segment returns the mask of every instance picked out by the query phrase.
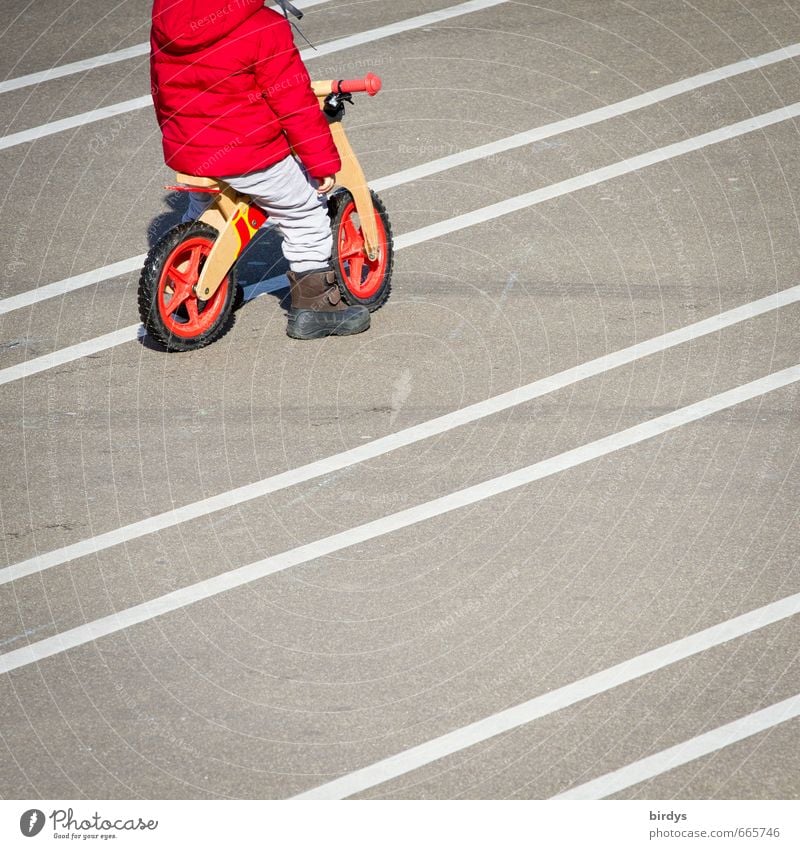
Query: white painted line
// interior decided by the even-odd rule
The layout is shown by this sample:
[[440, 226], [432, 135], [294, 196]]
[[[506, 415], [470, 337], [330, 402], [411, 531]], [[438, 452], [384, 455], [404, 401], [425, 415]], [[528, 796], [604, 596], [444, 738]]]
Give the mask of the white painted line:
[[118, 276], [142, 269], [146, 258], [146, 253], [119, 262], [34, 289], [0, 300], [0, 315], [50, 299]]
[[[301, 51], [302, 58], [306, 62], [323, 56], [413, 30], [502, 4], [509, 0], [470, 0], [455, 6], [415, 17], [328, 42], [318, 46], [315, 50], [309, 49]], [[152, 106], [152, 99], [150, 94], [31, 128], [0, 138], [0, 150], [8, 148], [111, 117]]]
[[[800, 612], [800, 592], [782, 600], [665, 646], [574, 683], [488, 717], [301, 794], [296, 798], [339, 799], [358, 793], [575, 703], [656, 670], [710, 647]], [[760, 379], [627, 429], [542, 462], [453, 494], [421, 506], [429, 515], [437, 515], [568, 469], [632, 445], [800, 380], [800, 365], [796, 365]]]
[[450, 755], [546, 716], [714, 647], [800, 613], [800, 594], [796, 594], [678, 640], [505, 710], [298, 795], [294, 799], [342, 799], [371, 788]]
[[133, 58], [148, 55], [150, 50], [150, 44], [145, 42], [94, 57], [81, 60], [0, 82], [0, 94], [53, 80]]
[[795, 57], [800, 56], [800, 42], [787, 47], [744, 60], [687, 78], [618, 102], [565, 119], [425, 163], [371, 182], [373, 189], [380, 191], [430, 176], [434, 174], [564, 133], [618, 117], [722, 80]]
[[[149, 42], [144, 42], [132, 46], [97, 56], [81, 60], [0, 82], [0, 94], [30, 86], [39, 84], [141, 56], [149, 55], [150, 47]], [[307, 8], [329, 2], [331, 0], [306, 0], [294, 5], [302, 5], [303, 11]]]
[[147, 95], [97, 109], [21, 131], [0, 138], [0, 150], [8, 148], [91, 123], [140, 109], [152, 104], [151, 96]]
[[[566, 119], [434, 160], [372, 181], [371, 185], [377, 192], [431, 176], [449, 169], [507, 151], [572, 130], [584, 127], [643, 108], [705, 85], [800, 55], [800, 43], [691, 77], [619, 102]], [[136, 257], [131, 259], [100, 268], [92, 272], [55, 283], [0, 301], [0, 315], [122, 274], [141, 266], [144, 260]]]
[[[36, 556], [0, 569], [0, 585], [162, 530], [210, 514], [372, 459], [559, 390], [589, 378], [777, 309], [800, 301], [799, 285], [595, 359], [469, 406], [410, 427], [329, 457], [219, 494]], [[286, 285], [285, 276], [253, 286], [253, 293], [281, 288]]]
[[8, 383], [82, 358], [145, 336], [142, 325], [132, 325], [104, 335], [18, 364], [0, 371], [0, 385]]
[[[396, 251], [517, 211], [679, 156], [783, 121], [800, 115], [800, 102], [693, 138], [687, 139], [537, 190], [532, 191], [414, 231], [395, 237], [394, 244]], [[0, 372], [0, 385], [50, 368], [50, 359], [58, 354], [38, 358]], [[93, 341], [102, 346], [96, 350], [106, 350], [108, 337], [104, 336]], [[92, 353], [93, 339], [82, 344], [87, 353]]]
[[791, 105], [691, 138], [678, 142], [540, 189], [529, 192], [399, 236], [395, 240], [395, 246], [398, 250], [476, 225], [493, 219], [636, 171], [690, 152], [758, 130], [800, 115], [800, 101]]
[[[9, 652], [0, 655], [0, 673], [8, 672], [195, 603], [271, 575], [515, 489], [641, 442], [800, 380], [800, 365], [796, 365], [529, 466], [347, 530], [227, 572]], [[439, 739], [449, 741], [442, 750], [439, 740], [394, 757], [312, 792], [328, 798], [330, 793], [348, 795], [414, 768], [406, 765], [426, 763], [443, 755], [437, 754], [427, 760], [422, 752], [455, 751], [481, 739], [485, 739], [528, 720], [525, 705], [502, 713]], [[800, 594], [768, 607], [795, 612], [800, 606]], [[731, 621], [759, 621], [763, 626], [761, 611]], [[715, 628], [727, 633], [740, 627], [726, 623]], [[619, 672], [602, 673], [604, 680], [617, 680]], [[661, 649], [644, 656], [664, 656], [665, 649]], [[475, 727], [483, 729], [475, 739]]]
[[289, 282], [285, 274], [246, 285], [243, 285], [245, 303], [255, 299], [265, 294], [272, 293], [289, 288]]
[[778, 703], [633, 763], [552, 797], [554, 799], [601, 799], [652, 778], [781, 724], [800, 715], [800, 693]]
[[[141, 271], [147, 256], [143, 254], [123, 261], [19, 294], [0, 301], [0, 315], [56, 297], [128, 273]], [[282, 288], [288, 288], [288, 280], [284, 274], [274, 278], [245, 285], [246, 301], [264, 293], [278, 290]], [[248, 296], [248, 290], [252, 290], [252, 296]]]
[[372, 42], [424, 27], [434, 25], [458, 17], [504, 4], [510, 0], [470, 0], [451, 7], [417, 16], [331, 41], [319, 46], [314, 50], [310, 49], [300, 52], [304, 61]]
[[[102, 351], [145, 337], [146, 333], [142, 325], [134, 324], [107, 334], [56, 351], [52, 353], [28, 360], [0, 371], [0, 386], [65, 364]], [[245, 302], [266, 293], [289, 287], [285, 274], [245, 287]], [[137, 258], [142, 265], [145, 257], [137, 257], [119, 264], [133, 263]], [[134, 269], [126, 268], [121, 274]], [[0, 584], [6, 582], [0, 579]]]

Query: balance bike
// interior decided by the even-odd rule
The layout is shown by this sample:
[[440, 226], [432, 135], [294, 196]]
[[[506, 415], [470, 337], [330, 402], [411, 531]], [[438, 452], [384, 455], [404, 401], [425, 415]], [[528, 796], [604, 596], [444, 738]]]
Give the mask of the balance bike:
[[[237, 288], [236, 261], [268, 217], [249, 197], [237, 192], [223, 180], [176, 173], [178, 185], [165, 187], [171, 190], [208, 193], [213, 200], [198, 220], [178, 225], [167, 232], [149, 252], [139, 279], [138, 300], [140, 317], [149, 336], [170, 352], [189, 351], [208, 345], [224, 335], [232, 323]], [[326, 116], [343, 164], [327, 202], [333, 235], [332, 265], [343, 300], [350, 305], [365, 305], [371, 312], [380, 308], [390, 296], [393, 264], [393, 239], [388, 215], [378, 195], [371, 191], [343, 127], [344, 102], [352, 102], [352, 93], [365, 92], [373, 96], [381, 89], [381, 79], [370, 73], [363, 80], [315, 81], [311, 85]]]

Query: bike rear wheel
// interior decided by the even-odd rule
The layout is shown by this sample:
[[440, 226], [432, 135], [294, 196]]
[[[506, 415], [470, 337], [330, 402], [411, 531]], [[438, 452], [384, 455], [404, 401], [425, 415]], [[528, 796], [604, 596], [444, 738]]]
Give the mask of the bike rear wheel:
[[138, 301], [140, 316], [148, 334], [169, 352], [177, 352], [195, 350], [215, 341], [225, 334], [232, 324], [236, 291], [235, 268], [230, 271], [210, 300], [202, 301], [196, 296], [195, 288], [204, 264], [214, 245], [219, 231], [204, 222], [194, 221], [175, 226], [150, 250], [140, 277]]

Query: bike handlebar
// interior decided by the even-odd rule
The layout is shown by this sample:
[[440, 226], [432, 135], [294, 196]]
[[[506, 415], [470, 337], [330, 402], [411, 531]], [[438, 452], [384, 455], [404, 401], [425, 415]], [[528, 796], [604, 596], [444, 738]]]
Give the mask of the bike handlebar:
[[313, 82], [312, 85], [314, 92], [318, 97], [324, 97], [331, 93], [336, 94], [366, 92], [369, 96], [373, 96], [381, 90], [382, 86], [381, 78], [370, 72], [362, 79], [321, 81]]
[[373, 96], [381, 90], [382, 86], [381, 78], [370, 72], [363, 79], [345, 80], [339, 80], [336, 84], [337, 87], [333, 89], [334, 93], [347, 93], [366, 92], [369, 96]]

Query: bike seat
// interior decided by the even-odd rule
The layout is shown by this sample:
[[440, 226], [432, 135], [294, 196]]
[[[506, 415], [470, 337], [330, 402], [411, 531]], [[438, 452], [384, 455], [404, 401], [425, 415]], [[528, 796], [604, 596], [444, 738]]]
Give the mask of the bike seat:
[[176, 172], [176, 178], [179, 183], [194, 187], [218, 189], [222, 188], [220, 181], [213, 178], [209, 178], [185, 174], [180, 172]]

